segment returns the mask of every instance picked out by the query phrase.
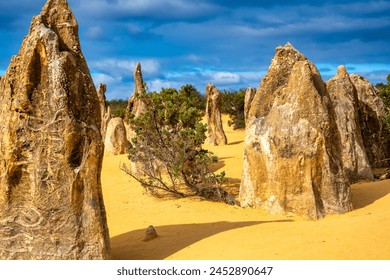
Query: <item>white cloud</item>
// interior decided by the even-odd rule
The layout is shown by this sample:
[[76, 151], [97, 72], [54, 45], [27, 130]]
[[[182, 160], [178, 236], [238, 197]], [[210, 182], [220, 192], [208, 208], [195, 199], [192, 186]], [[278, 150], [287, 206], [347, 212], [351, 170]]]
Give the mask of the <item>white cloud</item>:
[[92, 26], [88, 28], [86, 32], [86, 36], [93, 39], [97, 39], [101, 38], [101, 37], [104, 33], [102, 27], [98, 26]]
[[213, 83], [217, 85], [234, 84], [236, 84], [240, 82], [240, 77], [237, 73], [227, 72], [212, 72], [208, 73], [204, 73], [203, 76], [208, 79], [209, 79], [211, 83]]
[[139, 34], [143, 32], [143, 29], [138, 25], [133, 23], [130, 23], [126, 24], [126, 27], [129, 33], [132, 34]]
[[168, 0], [119, 0], [115, 1], [99, 0], [80, 0], [79, 10], [86, 13], [88, 12], [98, 16], [109, 15], [109, 17], [136, 16], [152, 16], [155, 18], [165, 18], [174, 19], [195, 18], [200, 16], [204, 16], [207, 14], [211, 14], [221, 9], [220, 7], [207, 1], [197, 1], [175, 0], [176, 1]]
[[[134, 60], [113, 58], [107, 58], [105, 59], [91, 62], [90, 65], [91, 68], [99, 71], [100, 72], [109, 73], [111, 76], [118, 77], [118, 76], [122, 78], [125, 77], [132, 76], [136, 65], [138, 61]], [[160, 69], [160, 65], [158, 61], [154, 59], [140, 59], [139, 62], [141, 63], [142, 73], [148, 75], [155, 75], [159, 73]]]
[[173, 81], [163, 80], [159, 79], [155, 79], [147, 82], [148, 90], [153, 92], [154, 91], [158, 92], [161, 91], [162, 88], [180, 88], [183, 84], [179, 82]]
[[93, 73], [92, 76], [94, 82], [96, 86], [97, 86], [102, 83], [108, 85], [106, 84], [111, 84], [115, 83], [120, 82], [120, 79], [118, 79], [112, 76], [106, 74], [98, 73]]

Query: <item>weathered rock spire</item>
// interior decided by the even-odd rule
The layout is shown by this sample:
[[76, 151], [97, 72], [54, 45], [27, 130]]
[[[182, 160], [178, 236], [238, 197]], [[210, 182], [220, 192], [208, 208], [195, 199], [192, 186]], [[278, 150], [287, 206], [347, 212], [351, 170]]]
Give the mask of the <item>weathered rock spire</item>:
[[356, 74], [351, 74], [350, 78], [356, 89], [357, 93], [360, 122], [362, 136], [368, 159], [372, 167], [376, 168], [383, 167], [390, 167], [390, 132], [386, 127], [384, 120], [387, 115], [386, 107], [378, 94], [380, 91], [365, 78]]
[[110, 107], [107, 106], [106, 98], [105, 93], [108, 87], [104, 84], [100, 84], [98, 88], [97, 87], [97, 92], [100, 104], [101, 118], [101, 129], [102, 139], [105, 139], [108, 124], [111, 118], [111, 112]]
[[125, 122], [128, 122], [129, 117], [132, 115], [136, 118], [142, 115], [146, 110], [146, 106], [145, 104], [139, 96], [145, 92], [145, 88], [142, 74], [141, 65], [140, 63], [137, 63], [133, 73], [135, 87], [134, 91], [132, 95], [128, 100], [128, 104], [125, 115]]
[[351, 195], [348, 181], [344, 174], [344, 170], [340, 156], [341, 144], [336, 125], [334, 111], [324, 84], [316, 67], [288, 43], [285, 47], [278, 47], [267, 74], [263, 79], [252, 103], [249, 115], [250, 121], [246, 131], [244, 150], [243, 175], [240, 191], [241, 206], [261, 207], [271, 213], [292, 213], [316, 219], [330, 213], [343, 213], [352, 209]]
[[208, 127], [206, 143], [210, 145], [227, 145], [227, 139], [225, 133], [223, 129], [221, 113], [220, 109], [221, 97], [221, 92], [212, 84], [208, 84], [206, 87], [207, 102], [206, 109], [207, 127]]
[[13, 58], [7, 71], [0, 83], [0, 132], [0, 227], [0, 259], [105, 259], [109, 257], [109, 238], [100, 180], [103, 151], [103, 144], [100, 131], [101, 120], [99, 101], [87, 64], [82, 54], [77, 31], [77, 22], [66, 0], [49, 0], [44, 7], [41, 14], [33, 18], [29, 33], [25, 38], [18, 55]]
[[256, 89], [249, 87], [245, 92], [244, 109], [244, 113], [245, 123], [247, 126], [249, 113], [251, 106], [251, 104], [253, 100], [256, 93]]
[[373, 176], [363, 143], [360, 126], [359, 119], [358, 100], [356, 90], [350, 79], [345, 66], [339, 66], [337, 73], [333, 78], [326, 82], [327, 90], [329, 93], [336, 116], [336, 121], [341, 141], [341, 155], [346, 175], [351, 183], [360, 180], [369, 180], [373, 179]]

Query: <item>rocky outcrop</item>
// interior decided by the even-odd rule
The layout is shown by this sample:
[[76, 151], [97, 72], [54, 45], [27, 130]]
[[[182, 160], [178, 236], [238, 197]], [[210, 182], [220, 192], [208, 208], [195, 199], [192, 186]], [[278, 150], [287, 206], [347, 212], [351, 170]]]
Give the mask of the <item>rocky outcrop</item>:
[[374, 179], [366, 153], [361, 134], [358, 109], [358, 100], [356, 90], [350, 79], [345, 66], [340, 66], [336, 75], [326, 83], [327, 89], [332, 101], [336, 116], [336, 121], [341, 141], [341, 156], [346, 174], [350, 182], [361, 180], [370, 180]]
[[221, 92], [212, 84], [208, 84], [206, 87], [207, 102], [206, 109], [206, 116], [208, 129], [206, 143], [209, 145], [227, 145], [227, 139], [225, 133], [223, 129], [221, 114], [220, 110], [221, 96]]
[[248, 122], [248, 117], [251, 106], [251, 104], [253, 100], [256, 93], [256, 89], [250, 87], [246, 90], [245, 94], [244, 107], [244, 114], [245, 122], [246, 126]]
[[384, 119], [387, 114], [385, 106], [381, 98], [378, 96], [379, 90], [372, 85], [369, 81], [360, 75], [352, 74], [350, 78], [357, 91], [360, 123], [363, 141], [369, 161], [372, 167], [389, 167], [390, 161], [385, 159], [390, 159], [390, 134], [384, 123]]
[[265, 75], [255, 96], [249, 114], [250, 121], [246, 130], [242, 181], [240, 189], [240, 200], [242, 206], [260, 207], [273, 214], [291, 213], [308, 216], [313, 219], [317, 219], [329, 213], [343, 213], [352, 210], [350, 187], [344, 172], [341, 157], [341, 145], [334, 114], [328, 93], [317, 69], [310, 61], [289, 44], [283, 47], [278, 47], [267, 74]]
[[131, 144], [131, 140], [135, 137], [135, 132], [131, 128], [129, 124], [129, 119], [132, 117], [137, 118], [143, 114], [146, 110], [146, 105], [140, 96], [145, 93], [146, 93], [143, 80], [142, 73], [141, 64], [137, 62], [134, 72], [134, 79], [135, 87], [134, 91], [132, 95], [129, 99], [125, 114], [125, 124], [127, 135], [128, 140]]
[[111, 118], [109, 122], [107, 128], [105, 142], [105, 155], [117, 155], [124, 154], [128, 152], [129, 144], [126, 134], [126, 130], [123, 119], [119, 117], [115, 118]]
[[135, 118], [136, 118], [142, 115], [146, 110], [146, 106], [144, 102], [138, 97], [144, 93], [145, 93], [144, 81], [143, 81], [141, 65], [140, 63], [137, 63], [134, 72], [134, 79], [135, 87], [134, 92], [128, 101], [128, 104], [125, 115], [125, 120], [127, 121], [132, 114]]
[[86, 62], [80, 48], [77, 22], [66, 0], [48, 0], [40, 15], [33, 18], [29, 33], [25, 38], [17, 56], [13, 57], [9, 67], [0, 84], [0, 159], [0, 259], [105, 259], [109, 257], [109, 237], [102, 195], [100, 176], [103, 152], [103, 143], [100, 132], [101, 119], [97, 94]]
[[106, 85], [101, 83], [97, 89], [97, 92], [100, 104], [101, 118], [101, 131], [102, 139], [105, 139], [107, 127], [109, 122], [111, 118], [111, 111], [109, 107], [107, 105], [105, 93], [106, 91]]

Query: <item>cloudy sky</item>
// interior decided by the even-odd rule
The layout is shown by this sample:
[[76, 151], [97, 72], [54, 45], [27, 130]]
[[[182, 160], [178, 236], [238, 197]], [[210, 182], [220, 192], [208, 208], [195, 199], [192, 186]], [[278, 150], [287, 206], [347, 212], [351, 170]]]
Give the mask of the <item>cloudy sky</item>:
[[[159, 90], [163, 87], [179, 87], [185, 84], [194, 84], [200, 92], [204, 92], [205, 86], [209, 81], [221, 89], [236, 89], [258, 86], [262, 76], [266, 73], [277, 46], [290, 42], [318, 66], [324, 81], [334, 75], [338, 65], [345, 64], [350, 73], [364, 74], [372, 83], [385, 82], [390, 70], [390, 1], [386, 0], [334, 0], [311, 1], [288, 0], [284, 1], [216, 0], [68, 0], [79, 22], [81, 45], [96, 84], [104, 83], [108, 85], [107, 95], [109, 99], [118, 98], [128, 98], [133, 91], [133, 72], [136, 62], [141, 62], [144, 78], [150, 90]], [[13, 0], [0, 2], [0, 75], [4, 74], [12, 55], [17, 54], [23, 38], [27, 33], [32, 16], [40, 13], [45, 0]]]

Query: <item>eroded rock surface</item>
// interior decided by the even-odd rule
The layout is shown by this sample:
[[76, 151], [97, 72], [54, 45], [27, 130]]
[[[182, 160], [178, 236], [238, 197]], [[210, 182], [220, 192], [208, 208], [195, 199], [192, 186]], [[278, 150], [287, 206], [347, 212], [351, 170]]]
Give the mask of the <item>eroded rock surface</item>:
[[207, 102], [206, 109], [207, 126], [208, 126], [207, 136], [206, 143], [210, 145], [227, 145], [227, 139], [225, 133], [223, 129], [221, 114], [220, 108], [221, 98], [221, 92], [212, 84], [208, 84], [206, 87]]
[[250, 87], [246, 90], [245, 94], [244, 107], [244, 111], [245, 123], [247, 126], [249, 113], [251, 106], [251, 104], [253, 100], [256, 93], [256, 89]]
[[131, 139], [135, 137], [135, 132], [131, 129], [129, 123], [128, 125], [128, 120], [132, 117], [137, 118], [141, 116], [146, 110], [146, 105], [140, 96], [145, 93], [145, 89], [144, 84], [142, 73], [141, 64], [137, 63], [133, 73], [134, 79], [135, 87], [134, 91], [132, 95], [129, 99], [125, 114], [125, 126], [126, 128], [128, 141], [131, 143]]
[[240, 200], [242, 206], [260, 207], [271, 213], [280, 214], [289, 212], [299, 215], [305, 215], [313, 219], [319, 218], [328, 213], [343, 213], [352, 209], [350, 187], [342, 166], [340, 140], [333, 111], [328, 93], [317, 69], [310, 61], [289, 44], [277, 48], [268, 72], [263, 79], [253, 101], [249, 115], [250, 121], [246, 130], [244, 149], [243, 173], [240, 191]]
[[368, 80], [361, 76], [353, 73], [350, 78], [356, 89], [359, 103], [359, 113], [363, 142], [369, 161], [372, 167], [388, 167], [390, 163], [389, 159], [390, 157], [390, 134], [384, 123], [384, 119], [387, 114], [384, 103], [380, 97], [378, 96], [379, 90], [372, 85]]
[[123, 119], [119, 117], [113, 118], [109, 121], [106, 134], [105, 143], [105, 155], [117, 155], [124, 154], [128, 152], [129, 144], [126, 134], [126, 130]]
[[359, 119], [358, 100], [356, 90], [350, 79], [346, 69], [344, 66], [340, 66], [336, 75], [326, 83], [327, 89], [332, 101], [336, 116], [336, 121], [341, 141], [341, 155], [346, 174], [350, 182], [361, 180], [370, 180], [374, 179], [366, 153], [362, 138]]
[[97, 94], [86, 62], [81, 51], [78, 35], [78, 24], [66, 0], [48, 0], [40, 15], [33, 18], [28, 36], [24, 40], [18, 55], [13, 58], [7, 71], [0, 83], [0, 165], [0, 259], [105, 259], [109, 257], [109, 237], [101, 188], [100, 175], [103, 152], [103, 143], [100, 131], [101, 119]]
[[107, 105], [105, 93], [106, 91], [106, 85], [101, 83], [97, 89], [97, 92], [100, 104], [101, 118], [101, 131], [102, 139], [105, 139], [108, 124], [111, 118], [111, 111], [109, 107]]

